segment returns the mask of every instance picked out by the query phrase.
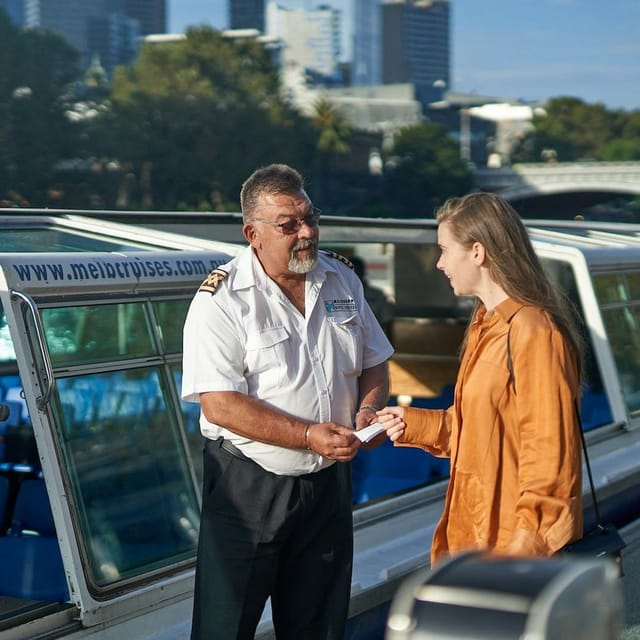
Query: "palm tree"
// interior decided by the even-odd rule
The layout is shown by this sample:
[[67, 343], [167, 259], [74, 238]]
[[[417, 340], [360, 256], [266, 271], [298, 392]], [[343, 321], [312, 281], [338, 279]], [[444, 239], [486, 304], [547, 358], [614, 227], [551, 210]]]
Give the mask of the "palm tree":
[[326, 204], [329, 191], [328, 187], [331, 157], [335, 155], [347, 155], [351, 150], [349, 143], [351, 135], [351, 129], [347, 120], [343, 117], [329, 100], [325, 98], [320, 98], [315, 102], [312, 122], [318, 133], [316, 144], [318, 155], [318, 194], [316, 198], [319, 204]]

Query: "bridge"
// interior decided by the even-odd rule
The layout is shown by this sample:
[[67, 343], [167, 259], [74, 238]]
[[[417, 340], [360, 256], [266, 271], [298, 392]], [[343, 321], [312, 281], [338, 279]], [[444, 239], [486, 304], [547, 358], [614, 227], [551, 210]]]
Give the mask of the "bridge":
[[593, 192], [632, 195], [640, 196], [640, 162], [574, 162], [568, 163], [531, 163], [515, 164], [509, 167], [476, 169], [473, 173], [475, 186], [483, 190], [497, 192], [506, 199], [512, 201], [561, 194]]

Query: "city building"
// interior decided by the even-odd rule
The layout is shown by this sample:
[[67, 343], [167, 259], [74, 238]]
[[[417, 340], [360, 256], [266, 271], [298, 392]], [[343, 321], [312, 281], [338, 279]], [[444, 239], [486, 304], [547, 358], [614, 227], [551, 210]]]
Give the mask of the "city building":
[[443, 127], [453, 139], [459, 143], [460, 158], [476, 167], [488, 166], [496, 168], [510, 163], [512, 151], [521, 139], [532, 127], [531, 122], [534, 116], [546, 115], [542, 104], [523, 102], [519, 99], [469, 93], [446, 91], [440, 100], [424, 105], [424, 112], [426, 119]]
[[167, 0], [124, 0], [123, 11], [124, 15], [139, 22], [139, 31], [141, 35], [145, 35], [157, 33], [165, 33], [167, 30], [167, 13], [166, 8]]
[[381, 15], [380, 0], [355, 0], [354, 11], [354, 21], [352, 75], [352, 83], [357, 86], [377, 85], [381, 83], [381, 58], [382, 54], [380, 46], [381, 32], [380, 21]]
[[105, 70], [112, 71], [116, 66], [126, 64], [132, 61], [136, 57], [140, 35], [140, 22], [123, 14], [115, 13], [110, 13], [105, 15], [89, 16], [87, 24], [87, 40], [91, 48], [91, 55], [97, 57]]
[[3, 8], [8, 15], [14, 25], [18, 26], [22, 26], [24, 22], [24, 0], [0, 0], [0, 8]]
[[450, 88], [450, 0], [355, 0], [353, 72], [353, 85], [364, 85], [409, 83], [415, 86], [418, 99], [424, 104], [440, 99], [446, 89]]
[[66, 41], [80, 53], [82, 61], [86, 67], [92, 57], [88, 50], [87, 33], [87, 24], [92, 11], [92, 5], [84, 0], [24, 0], [24, 13], [25, 17], [24, 26], [28, 28], [42, 28], [51, 30], [64, 37]]
[[382, 83], [412, 83], [416, 87], [417, 97], [423, 104], [437, 100], [442, 96], [444, 89], [450, 86], [450, 0], [400, 0], [385, 2], [381, 5], [381, 49], [382, 53], [381, 74]]
[[266, 25], [266, 32], [269, 36], [277, 38], [283, 42], [282, 63], [284, 67], [298, 66], [304, 69], [315, 82], [333, 84], [340, 82], [340, 11], [327, 5], [320, 5], [315, 10], [291, 9], [280, 6], [274, 1], [270, 1], [267, 6]]
[[276, 68], [282, 67], [282, 57], [283, 43], [278, 37], [266, 35], [255, 29], [229, 29], [222, 32], [222, 36], [227, 39], [236, 41], [247, 40], [254, 41], [262, 45], [269, 55]]
[[229, 24], [231, 29], [256, 29], [264, 34], [265, 30], [265, 0], [228, 0], [229, 4]]
[[391, 145], [394, 134], [404, 127], [416, 125], [424, 121], [421, 104], [416, 100], [414, 87], [410, 84], [388, 84], [366, 86], [337, 88], [327, 89], [321, 93], [349, 123], [352, 128], [371, 133], [379, 133], [382, 137], [381, 147], [386, 148]]
[[129, 63], [135, 58], [141, 36], [151, 33], [164, 33], [166, 29], [166, 0], [103, 0], [99, 2], [90, 2], [86, 0], [21, 0], [24, 14], [24, 26], [28, 28], [42, 28], [49, 29], [64, 37], [66, 41], [79, 52], [81, 65], [86, 68], [97, 54], [106, 71], [110, 74], [117, 65]]

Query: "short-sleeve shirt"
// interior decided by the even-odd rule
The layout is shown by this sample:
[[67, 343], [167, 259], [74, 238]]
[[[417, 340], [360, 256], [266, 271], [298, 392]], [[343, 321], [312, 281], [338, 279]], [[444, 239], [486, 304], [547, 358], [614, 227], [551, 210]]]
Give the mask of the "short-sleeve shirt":
[[[320, 251], [316, 265], [306, 276], [304, 317], [291, 303], [276, 284], [266, 274], [251, 248], [247, 248], [220, 269], [227, 273], [213, 294], [199, 289], [190, 305], [184, 329], [182, 398], [197, 403], [202, 392], [235, 391], [262, 400], [274, 408], [299, 419], [315, 423], [333, 421], [346, 426], [352, 425], [359, 397], [359, 377], [362, 371], [388, 360], [394, 351], [364, 298], [361, 282], [353, 270], [339, 260]], [[222, 436], [267, 470], [282, 475], [299, 475], [317, 471], [333, 463], [313, 451], [284, 448], [248, 439], [207, 420], [201, 412], [200, 427], [205, 438], [215, 439]]]

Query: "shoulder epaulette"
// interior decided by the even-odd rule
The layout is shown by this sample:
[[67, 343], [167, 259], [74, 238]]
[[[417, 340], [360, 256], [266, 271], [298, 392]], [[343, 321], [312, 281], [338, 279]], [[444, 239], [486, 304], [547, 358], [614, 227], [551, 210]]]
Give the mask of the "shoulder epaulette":
[[220, 282], [226, 278], [227, 272], [221, 269], [217, 268], [211, 271], [198, 290], [200, 292], [207, 292], [213, 294], [211, 295], [215, 294], [217, 289]]
[[349, 259], [342, 255], [334, 251], [328, 249], [324, 249], [321, 251], [330, 257], [337, 259], [346, 265], [353, 270], [354, 267], [352, 263]]

